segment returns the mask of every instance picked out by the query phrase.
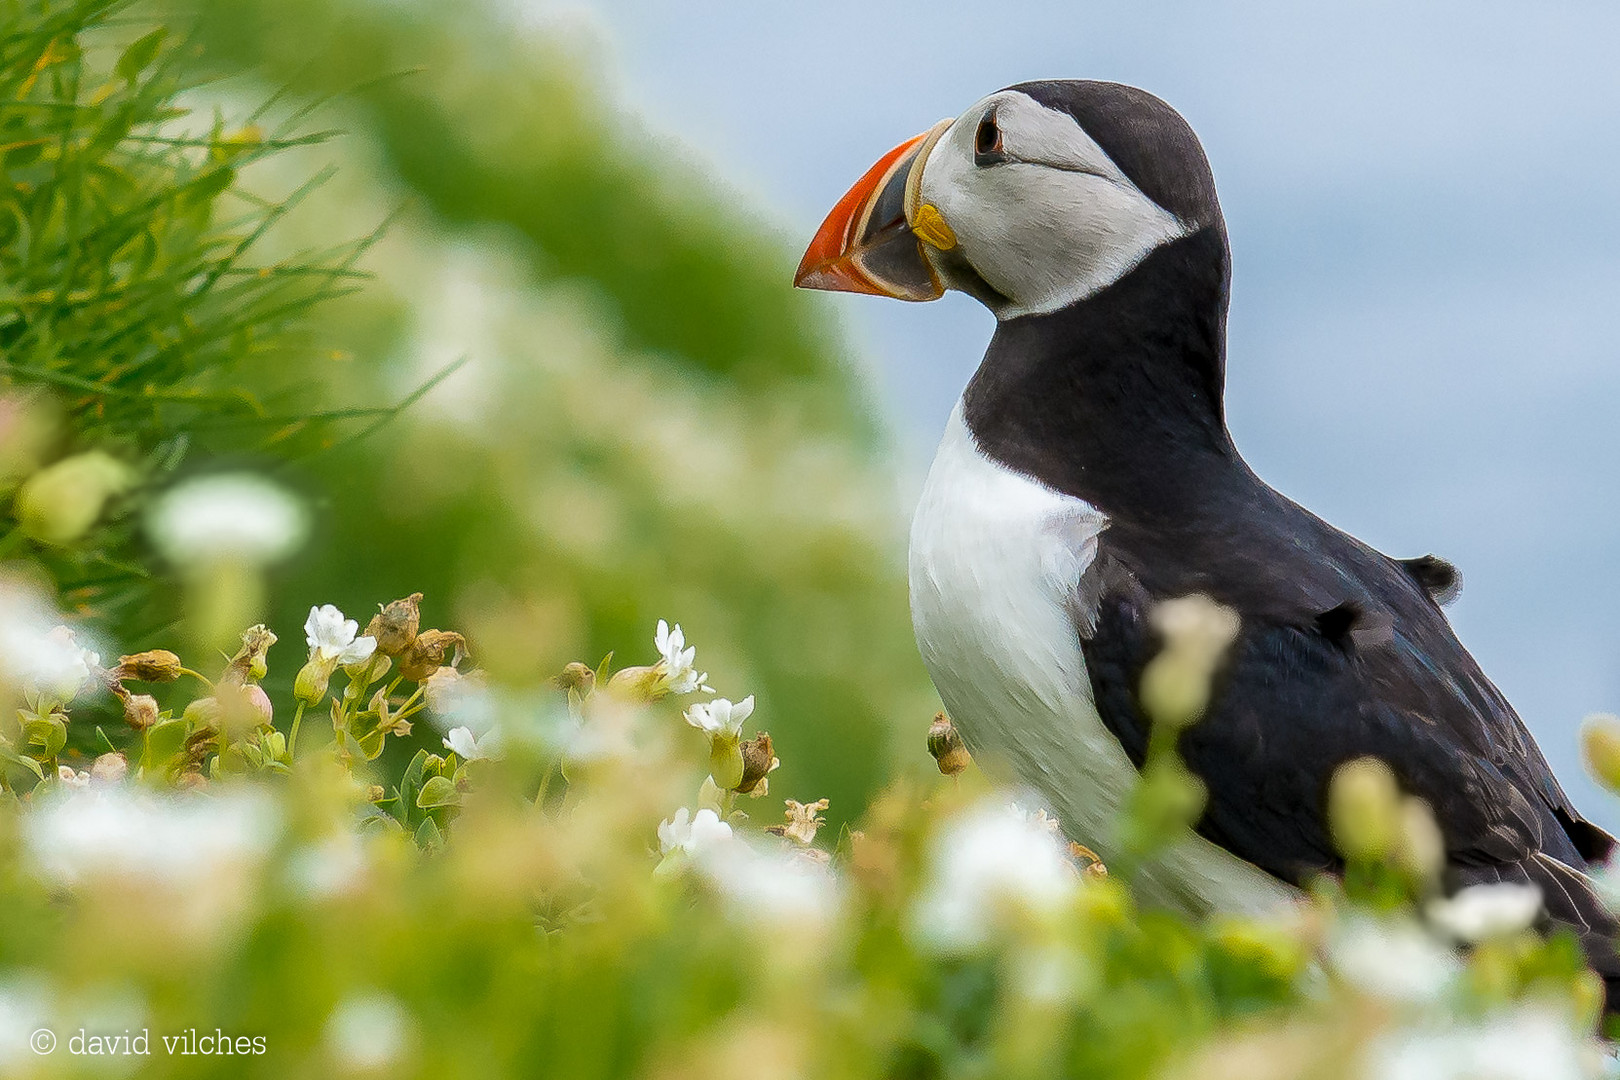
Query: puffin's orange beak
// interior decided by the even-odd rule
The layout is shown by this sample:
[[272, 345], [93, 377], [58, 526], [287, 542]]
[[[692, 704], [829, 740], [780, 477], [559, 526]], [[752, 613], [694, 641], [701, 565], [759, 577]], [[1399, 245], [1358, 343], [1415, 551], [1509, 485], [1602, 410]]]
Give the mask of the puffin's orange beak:
[[930, 130], [911, 138], [885, 155], [838, 201], [811, 241], [795, 275], [795, 287], [871, 294], [911, 301], [925, 301], [939, 298], [945, 289], [921, 249], [921, 243], [908, 220], [909, 203], [917, 201], [912, 173], [919, 170], [950, 121], [943, 121]]

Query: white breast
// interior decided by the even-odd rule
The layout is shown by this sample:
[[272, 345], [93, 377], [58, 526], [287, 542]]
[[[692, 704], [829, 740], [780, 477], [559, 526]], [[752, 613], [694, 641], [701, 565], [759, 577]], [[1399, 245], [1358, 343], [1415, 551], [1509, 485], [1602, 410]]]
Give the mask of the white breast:
[[[957, 404], [930, 470], [913, 522], [910, 545], [911, 612], [919, 649], [945, 705], [979, 762], [994, 771], [999, 763], [1048, 801], [1070, 837], [1109, 855], [1121, 802], [1137, 780], [1136, 770], [1096, 713], [1070, 603], [1108, 519], [1097, 509], [993, 462], [979, 451]], [[1191, 837], [1160, 864], [1147, 869], [1140, 884], [1145, 899], [1187, 910], [1253, 910], [1273, 905], [1291, 891], [1251, 865], [1200, 839]]]

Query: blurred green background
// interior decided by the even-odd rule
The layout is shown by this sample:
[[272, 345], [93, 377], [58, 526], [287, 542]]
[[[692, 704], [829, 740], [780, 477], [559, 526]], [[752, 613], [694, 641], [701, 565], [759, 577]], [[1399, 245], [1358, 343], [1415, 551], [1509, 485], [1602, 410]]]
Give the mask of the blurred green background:
[[[594, 44], [570, 31], [514, 26], [500, 3], [379, 4], [363, 0], [231, 0], [201, 7], [195, 56], [217, 79], [189, 92], [198, 116], [218, 108], [229, 130], [274, 96], [263, 126], [313, 106], [295, 129], [342, 134], [244, 168], [246, 190], [280, 199], [331, 163], [337, 172], [258, 242], [256, 260], [269, 264], [387, 228], [355, 265], [375, 278], [309, 312], [297, 334], [308, 347], [283, 350], [241, 377], [309, 412], [395, 403], [454, 360], [465, 364], [399, 418], [364, 438], [276, 469], [316, 506], [314, 537], [273, 584], [280, 678], [290, 680], [309, 604], [333, 602], [363, 622], [372, 604], [421, 590], [426, 625], [452, 625], [469, 633], [476, 663], [511, 683], [532, 683], [576, 659], [648, 663], [655, 620], [680, 621], [722, 696], [757, 695], [756, 724], [774, 736], [784, 762], [772, 794], [831, 798], [835, 823], [853, 817], [900, 757], [924, 764], [920, 740], [934, 704], [910, 637], [904, 582], [904, 514], [872, 396], [821, 299], [790, 289], [797, 241], [625, 113], [592, 65]], [[161, 622], [162, 601], [122, 628], [131, 636]], [[211, 460], [195, 456], [182, 471], [233, 457], [217, 440]]]

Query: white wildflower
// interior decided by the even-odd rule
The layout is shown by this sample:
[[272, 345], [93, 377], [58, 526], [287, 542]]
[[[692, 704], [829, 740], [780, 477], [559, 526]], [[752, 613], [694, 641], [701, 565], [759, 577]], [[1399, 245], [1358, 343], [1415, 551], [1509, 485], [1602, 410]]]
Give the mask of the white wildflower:
[[1372, 1080], [1591, 1080], [1600, 1073], [1593, 1067], [1600, 1055], [1596, 1042], [1584, 1037], [1569, 1020], [1546, 1008], [1528, 1007], [1478, 1023], [1428, 1030], [1405, 1030], [1383, 1036], [1371, 1046], [1363, 1075]]
[[695, 668], [695, 647], [686, 645], [683, 630], [677, 622], [672, 628], [661, 618], [656, 625], [655, 646], [661, 655], [662, 675], [666, 686], [672, 694], [685, 694], [700, 690], [711, 693], [714, 689], [707, 685], [708, 673], [698, 673]]
[[196, 933], [236, 925], [236, 917], [258, 894], [258, 872], [277, 838], [278, 826], [273, 804], [262, 794], [250, 791], [205, 798], [160, 796], [125, 787], [93, 785], [89, 790], [63, 791], [41, 801], [24, 819], [24, 845], [34, 870], [46, 879], [67, 887], [96, 887], [103, 883], [116, 884], [125, 903], [146, 912], [144, 917], [169, 922], [165, 932]]
[[1043, 826], [1001, 806], [984, 806], [968, 812], [949, 824], [935, 839], [926, 881], [911, 915], [913, 930], [923, 943], [943, 952], [970, 951], [986, 944], [1012, 919], [1054, 917], [1066, 906], [1080, 883], [1057, 838]]
[[[843, 885], [831, 867], [790, 851], [765, 849], [741, 842], [701, 845], [694, 864], [721, 895], [731, 916], [742, 923], [763, 920], [782, 930], [819, 934], [830, 928], [839, 916], [843, 901]], [[729, 826], [716, 822], [730, 836]], [[713, 811], [699, 811], [699, 818]]]
[[307, 527], [305, 511], [295, 498], [276, 485], [250, 474], [223, 474], [191, 480], [175, 487], [156, 501], [149, 512], [147, 527], [156, 545], [171, 563], [181, 566], [227, 560], [264, 566], [291, 553], [303, 540]]
[[487, 732], [481, 737], [475, 737], [470, 728], [464, 726], [451, 729], [442, 741], [443, 746], [467, 761], [493, 759], [499, 756], [497, 734], [493, 731]]
[[91, 778], [87, 772], [81, 771], [76, 772], [69, 765], [59, 765], [58, 770], [58, 776], [61, 783], [66, 787], [76, 789], [84, 789], [89, 787]]
[[1350, 915], [1336, 926], [1329, 940], [1328, 957], [1330, 966], [1347, 982], [1364, 993], [1409, 1005], [1435, 1001], [1452, 983], [1463, 968], [1456, 954], [1412, 920], [1378, 919], [1367, 915]]
[[31, 640], [18, 640], [19, 651], [8, 657], [8, 666], [19, 673], [24, 693], [38, 712], [48, 712], [55, 707], [70, 702], [91, 682], [94, 670], [100, 666], [100, 655], [78, 644], [74, 630], [65, 626], [57, 626]]
[[397, 999], [380, 993], [370, 992], [347, 997], [334, 1010], [326, 1025], [326, 1037], [333, 1056], [348, 1070], [359, 1072], [379, 1072], [398, 1064], [410, 1047], [415, 1026], [410, 1015]]
[[671, 819], [661, 822], [658, 828], [658, 835], [662, 860], [657, 868], [657, 873], [668, 873], [680, 867], [688, 860], [732, 839], [732, 828], [711, 809], [700, 809], [694, 816], [682, 806]]
[[1434, 925], [1460, 941], [1472, 943], [1517, 933], [1531, 926], [1542, 911], [1542, 892], [1536, 884], [1504, 883], [1478, 884], [1461, 889], [1453, 896], [1432, 901], [1424, 910]]
[[369, 636], [356, 636], [359, 628], [356, 620], [346, 618], [341, 610], [330, 603], [319, 607], [312, 607], [304, 627], [310, 651], [310, 660], [342, 666], [360, 663], [370, 658], [376, 647], [376, 638]]
[[724, 698], [718, 698], [706, 703], [695, 703], [684, 712], [685, 720], [692, 726], [715, 738], [740, 739], [743, 722], [753, 713], [755, 698], [751, 695], [739, 702], [734, 703]]

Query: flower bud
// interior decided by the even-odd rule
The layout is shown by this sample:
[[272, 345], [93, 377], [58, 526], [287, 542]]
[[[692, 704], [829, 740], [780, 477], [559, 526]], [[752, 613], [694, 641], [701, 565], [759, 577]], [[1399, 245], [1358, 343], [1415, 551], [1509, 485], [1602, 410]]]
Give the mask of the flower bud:
[[334, 662], [312, 657], [300, 670], [295, 678], [293, 694], [296, 699], [308, 705], [318, 704], [327, 694], [330, 677], [334, 669]]
[[765, 732], [759, 732], [754, 739], [743, 742], [740, 748], [744, 765], [742, 777], [735, 789], [738, 793], [763, 796], [768, 788], [767, 774], [780, 766], [780, 762], [774, 755], [771, 737]]
[[89, 451], [62, 460], [37, 472], [25, 482], [15, 498], [13, 512], [25, 534], [42, 542], [55, 545], [70, 544], [85, 534], [99, 519], [108, 500], [126, 491], [133, 483], [133, 474], [127, 466], [102, 451]]
[[1395, 776], [1388, 766], [1377, 758], [1362, 757], [1341, 765], [1332, 778], [1329, 794], [1329, 813], [1332, 835], [1339, 850], [1348, 859], [1362, 861], [1379, 861], [1393, 854], [1401, 829], [1401, 797]]
[[156, 699], [150, 695], [140, 694], [130, 694], [124, 701], [124, 720], [135, 730], [144, 731], [158, 721], [160, 712]]
[[221, 716], [223, 711], [217, 698], [209, 696], [192, 701], [183, 712], [182, 718], [190, 726], [200, 729], [217, 730]]
[[379, 614], [371, 619], [365, 631], [365, 635], [374, 637], [377, 642], [377, 652], [390, 657], [398, 656], [411, 647], [418, 635], [420, 623], [420, 603], [424, 595], [418, 592], [382, 607]]
[[399, 674], [407, 680], [420, 683], [428, 678], [445, 663], [446, 653], [454, 647], [456, 660], [465, 650], [465, 638], [459, 633], [431, 629], [420, 633], [411, 645], [400, 657]]
[[1158, 603], [1151, 613], [1151, 623], [1163, 639], [1163, 648], [1148, 663], [1141, 676], [1138, 693], [1143, 708], [1154, 723], [1181, 729], [1199, 720], [1207, 706], [1215, 671], [1240, 630], [1240, 619], [1235, 611], [1199, 593]]
[[669, 692], [662, 665], [626, 667], [613, 674], [607, 682], [607, 691], [620, 699], [641, 703], [650, 703], [665, 697]]
[[1444, 839], [1428, 802], [1418, 797], [1409, 796], [1401, 800], [1400, 834], [1396, 852], [1396, 861], [1409, 877], [1420, 883], [1437, 882], [1445, 864]]
[[121, 656], [113, 674], [120, 679], [132, 679], [136, 681], [158, 683], [174, 681], [181, 676], [183, 668], [180, 658], [173, 652], [159, 649], [146, 651], [132, 655]]
[[927, 740], [928, 749], [942, 774], [955, 777], [965, 770], [972, 760], [959, 733], [945, 713], [940, 711], [935, 717], [929, 729]]
[[713, 735], [710, 740], [710, 774], [715, 784], [723, 790], [734, 790], [742, 780], [744, 771], [744, 764], [739, 741], [735, 736]]
[[1620, 793], [1620, 717], [1609, 714], [1596, 714], [1587, 718], [1583, 724], [1580, 737], [1583, 760], [1589, 773], [1600, 783], [1612, 792]]
[[595, 681], [595, 671], [588, 665], [578, 661], [569, 663], [552, 681], [554, 686], [563, 690], [577, 690], [584, 694], [591, 689]]
[[122, 753], [110, 752], [101, 755], [95, 760], [90, 771], [91, 779], [100, 783], [111, 784], [119, 783], [126, 777], [128, 770], [128, 761]]

